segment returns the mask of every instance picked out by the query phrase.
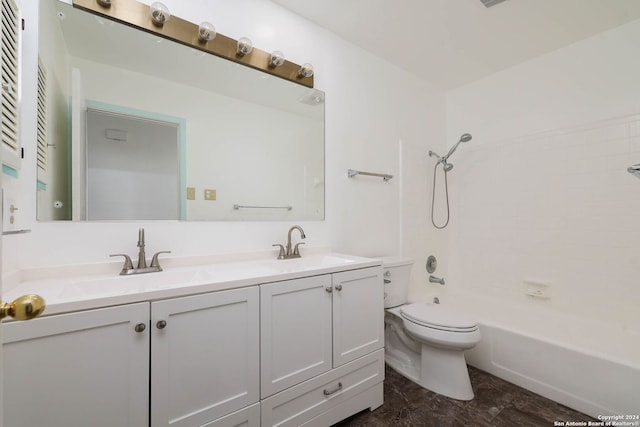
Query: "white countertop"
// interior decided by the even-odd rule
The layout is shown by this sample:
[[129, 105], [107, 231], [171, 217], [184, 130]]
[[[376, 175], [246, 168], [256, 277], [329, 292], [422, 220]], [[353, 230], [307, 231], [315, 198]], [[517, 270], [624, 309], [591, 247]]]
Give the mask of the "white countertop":
[[20, 282], [4, 292], [3, 299], [8, 302], [24, 294], [38, 294], [44, 298], [47, 305], [43, 316], [81, 310], [146, 301], [156, 300], [231, 289], [278, 281], [332, 273], [381, 265], [381, 260], [328, 252], [309, 254], [297, 259], [279, 260], [272, 258], [264, 258], [233, 260], [227, 260], [197, 265], [172, 267], [169, 259], [161, 272], [121, 276], [113, 272], [106, 273], [77, 275], [84, 270], [80, 267], [76, 270], [70, 267], [60, 270], [66, 273], [57, 277], [52, 273], [36, 275], [38, 274], [25, 275], [28, 279]]

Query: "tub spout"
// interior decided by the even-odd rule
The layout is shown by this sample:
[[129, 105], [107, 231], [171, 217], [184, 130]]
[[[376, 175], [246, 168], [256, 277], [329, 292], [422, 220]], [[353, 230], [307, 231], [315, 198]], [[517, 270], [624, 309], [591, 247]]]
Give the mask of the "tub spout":
[[437, 283], [441, 285], [445, 285], [445, 281], [444, 278], [439, 278], [435, 276], [431, 275], [429, 277], [429, 282], [433, 283]]

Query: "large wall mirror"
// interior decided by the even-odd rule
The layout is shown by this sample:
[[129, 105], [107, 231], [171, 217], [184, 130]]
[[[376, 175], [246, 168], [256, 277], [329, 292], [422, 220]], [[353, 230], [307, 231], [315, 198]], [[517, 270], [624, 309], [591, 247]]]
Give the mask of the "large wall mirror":
[[324, 220], [324, 93], [202, 52], [74, 8], [66, 2], [58, 0], [40, 0], [39, 47], [39, 119], [37, 220]]

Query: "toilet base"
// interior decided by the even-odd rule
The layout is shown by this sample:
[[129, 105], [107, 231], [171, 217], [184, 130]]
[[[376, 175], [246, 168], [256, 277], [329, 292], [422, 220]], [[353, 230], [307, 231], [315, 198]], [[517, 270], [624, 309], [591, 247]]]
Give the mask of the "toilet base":
[[474, 396], [463, 351], [420, 345], [420, 352], [416, 351], [403, 343], [402, 339], [408, 339], [406, 335], [400, 337], [394, 329], [400, 326], [391, 319], [387, 318], [387, 324], [385, 330], [385, 362], [398, 373], [428, 390], [458, 400], [472, 400]]
[[427, 389], [454, 399], [461, 400], [472, 400], [474, 396], [463, 351], [459, 350], [450, 350], [423, 345], [421, 359], [421, 377], [418, 383]]

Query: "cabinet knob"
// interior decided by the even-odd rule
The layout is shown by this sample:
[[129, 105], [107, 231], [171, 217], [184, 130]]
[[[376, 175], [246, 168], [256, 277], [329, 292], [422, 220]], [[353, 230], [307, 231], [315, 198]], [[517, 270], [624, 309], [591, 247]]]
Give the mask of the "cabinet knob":
[[165, 320], [161, 320], [156, 323], [156, 327], [159, 329], [164, 329], [166, 327], [167, 323]]
[[333, 288], [329, 286], [330, 287], [326, 287], [325, 290], [327, 293], [331, 293], [333, 292]]
[[143, 332], [146, 328], [146, 325], [143, 323], [137, 323], [134, 328], [135, 332], [139, 333]]
[[335, 288], [337, 291], [341, 291], [342, 289], [342, 285], [339, 284], [335, 286]]
[[10, 303], [4, 303], [0, 302], [0, 319], [9, 316], [17, 320], [29, 320], [41, 315], [46, 306], [45, 300], [41, 296], [33, 294], [28, 294], [20, 297]]

